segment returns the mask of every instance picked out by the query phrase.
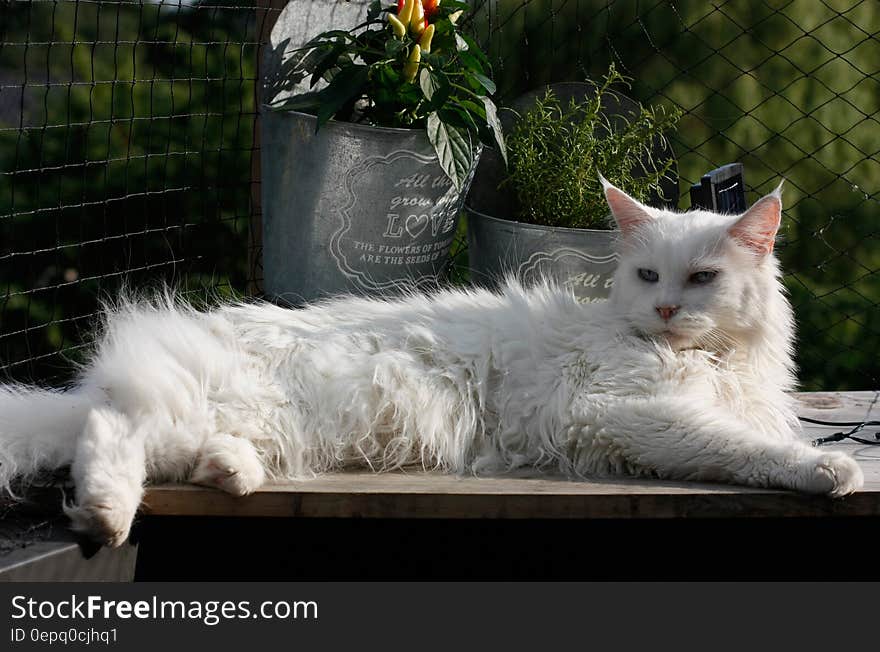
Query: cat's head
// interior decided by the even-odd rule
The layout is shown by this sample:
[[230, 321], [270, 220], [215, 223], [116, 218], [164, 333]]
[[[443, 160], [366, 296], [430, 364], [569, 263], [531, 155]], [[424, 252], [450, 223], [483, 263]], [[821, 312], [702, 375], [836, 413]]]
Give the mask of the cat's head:
[[779, 269], [773, 253], [774, 242], [781, 218], [781, 187], [758, 201], [743, 215], [730, 215], [701, 210], [679, 213], [645, 206], [602, 179], [606, 197], [621, 234], [619, 263], [610, 300], [613, 308], [635, 334], [667, 341], [674, 349], [699, 348], [715, 351], [745, 348], [757, 339], [768, 340], [768, 325], [782, 337], [791, 330], [790, 311], [779, 282]]

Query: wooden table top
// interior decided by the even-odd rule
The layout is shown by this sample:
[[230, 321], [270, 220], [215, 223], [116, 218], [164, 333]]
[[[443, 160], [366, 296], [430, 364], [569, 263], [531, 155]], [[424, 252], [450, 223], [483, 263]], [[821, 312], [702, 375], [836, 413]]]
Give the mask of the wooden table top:
[[[368, 518], [608, 518], [753, 517], [880, 516], [880, 446], [870, 446], [848, 441], [824, 445], [825, 449], [849, 452], [861, 465], [865, 474], [865, 488], [850, 496], [836, 500], [790, 492], [721, 485], [644, 480], [580, 481], [537, 474], [533, 471], [488, 478], [464, 477], [418, 471], [382, 473], [352, 472], [326, 474], [311, 480], [268, 485], [247, 497], [237, 498], [213, 489], [189, 485], [161, 485], [149, 487], [140, 511], [146, 515]], [[880, 420], [880, 392], [859, 392], [798, 394], [801, 416], [831, 421]], [[810, 439], [842, 430], [832, 427], [805, 425], [805, 436]], [[862, 435], [870, 440], [877, 428], [868, 428]]]

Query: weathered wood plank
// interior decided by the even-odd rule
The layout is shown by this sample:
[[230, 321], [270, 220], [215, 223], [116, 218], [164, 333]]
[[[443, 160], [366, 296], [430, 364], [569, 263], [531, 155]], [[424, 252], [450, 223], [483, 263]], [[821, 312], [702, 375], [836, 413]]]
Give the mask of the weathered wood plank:
[[[270, 485], [247, 497], [235, 498], [211, 489], [193, 486], [166, 485], [149, 488], [141, 511], [147, 515], [379, 518], [644, 518], [880, 516], [880, 448], [851, 443], [828, 444], [828, 450], [844, 450], [855, 456], [865, 470], [866, 486], [858, 493], [840, 500], [799, 495], [795, 493], [721, 485], [635, 480], [596, 481], [584, 482], [526, 472], [500, 477], [487, 478], [461, 477], [416, 471], [376, 474], [360, 472], [327, 474], [311, 480]], [[880, 409], [877, 392], [799, 394], [803, 416], [832, 421], [877, 419]], [[807, 426], [804, 435], [810, 439], [837, 431], [831, 427]]]

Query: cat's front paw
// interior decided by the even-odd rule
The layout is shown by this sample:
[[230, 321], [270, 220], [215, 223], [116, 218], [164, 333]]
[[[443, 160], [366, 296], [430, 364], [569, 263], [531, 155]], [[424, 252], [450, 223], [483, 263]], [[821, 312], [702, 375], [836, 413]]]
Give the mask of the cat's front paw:
[[221, 435], [210, 439], [203, 447], [198, 460], [189, 479], [193, 483], [217, 488], [236, 496], [243, 496], [252, 493], [266, 481], [266, 475], [262, 463], [254, 447], [249, 441], [226, 435]]
[[863, 472], [857, 462], [847, 455], [840, 452], [829, 452], [820, 455], [807, 463], [807, 475], [804, 490], [810, 493], [825, 494], [836, 498], [850, 494], [861, 488], [864, 482]]
[[64, 511], [71, 521], [71, 526], [73, 530], [81, 533], [98, 542], [111, 547], [118, 547], [127, 541], [132, 523], [137, 509], [137, 503], [133, 507], [109, 497], [98, 499], [91, 498], [75, 505], [64, 505]]

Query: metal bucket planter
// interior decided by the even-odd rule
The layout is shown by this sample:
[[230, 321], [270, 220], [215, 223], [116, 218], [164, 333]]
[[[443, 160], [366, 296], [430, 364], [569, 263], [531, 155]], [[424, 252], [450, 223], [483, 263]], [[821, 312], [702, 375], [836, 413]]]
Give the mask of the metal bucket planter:
[[342, 293], [374, 295], [435, 287], [444, 280], [450, 265], [449, 251], [455, 237], [459, 213], [468, 184], [459, 193], [443, 171], [423, 130], [391, 129], [331, 121], [316, 132], [316, 117], [293, 111], [274, 111], [264, 106], [261, 118], [261, 147], [264, 290], [269, 297], [289, 305], [298, 305], [326, 296]]
[[487, 287], [496, 287], [503, 278], [512, 275], [528, 285], [546, 276], [572, 290], [580, 302], [604, 301], [609, 295], [618, 258], [613, 246], [618, 231], [581, 229], [536, 225], [504, 219], [515, 214], [511, 194], [497, 191], [497, 187], [504, 175], [503, 166], [495, 151], [485, 150], [465, 208], [468, 236], [468, 256], [471, 281]]
[[608, 231], [539, 226], [496, 218], [480, 213], [471, 208], [466, 208], [468, 232], [468, 250], [471, 279], [476, 283], [493, 287], [505, 276], [512, 275], [528, 285], [546, 276], [571, 289], [580, 302], [590, 302], [608, 299], [618, 256], [612, 247], [617, 232]]

